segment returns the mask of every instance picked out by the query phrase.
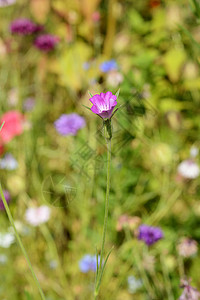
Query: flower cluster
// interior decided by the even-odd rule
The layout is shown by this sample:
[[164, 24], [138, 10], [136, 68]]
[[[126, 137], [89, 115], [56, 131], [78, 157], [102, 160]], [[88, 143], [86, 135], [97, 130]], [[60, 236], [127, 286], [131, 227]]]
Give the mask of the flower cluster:
[[163, 234], [162, 230], [158, 227], [149, 226], [144, 224], [142, 224], [139, 228], [139, 233], [138, 238], [139, 240], [143, 240], [148, 246], [150, 246], [157, 242], [159, 240], [163, 238]]
[[[25, 18], [21, 18], [13, 21], [10, 26], [10, 30], [12, 34], [22, 35], [20, 36], [35, 34], [43, 30], [43, 27], [34, 23], [30, 20]], [[49, 34], [39, 34], [41, 35], [37, 36], [34, 42], [35, 47], [44, 52], [48, 52], [54, 49], [57, 44], [59, 40], [56, 36]]]

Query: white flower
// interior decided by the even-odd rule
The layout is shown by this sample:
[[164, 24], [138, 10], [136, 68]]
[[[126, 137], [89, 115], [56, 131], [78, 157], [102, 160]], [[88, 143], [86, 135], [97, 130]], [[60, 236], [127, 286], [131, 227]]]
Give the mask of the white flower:
[[15, 239], [15, 237], [13, 233], [0, 233], [0, 247], [7, 248], [9, 248], [14, 241]]
[[18, 165], [18, 164], [15, 158], [10, 154], [6, 154], [1, 160], [0, 158], [0, 168], [3, 169], [9, 170], [13, 170], [17, 169]]
[[136, 279], [135, 277], [131, 275], [131, 277], [130, 275], [127, 279], [128, 283], [128, 289], [131, 294], [134, 294], [138, 289], [142, 287], [142, 285], [143, 285], [141, 280], [140, 279]]
[[192, 146], [190, 150], [190, 156], [193, 157], [193, 158], [197, 156], [199, 152], [199, 149], [197, 147], [193, 146]]
[[186, 160], [185, 160], [179, 164], [178, 169], [178, 173], [183, 177], [189, 179], [194, 179], [198, 177], [200, 173], [200, 171], [199, 167], [195, 162], [190, 159]]
[[30, 230], [31, 229], [27, 226], [23, 224], [24, 223], [18, 220], [17, 219], [14, 223], [18, 233], [22, 234], [20, 235], [24, 235], [24, 236], [29, 234]]
[[37, 226], [48, 221], [50, 217], [50, 208], [47, 206], [44, 205], [39, 207], [33, 208], [35, 207], [29, 208], [26, 211], [25, 217], [27, 222], [31, 224], [33, 226]]
[[107, 84], [113, 86], [113, 87], [117, 87], [123, 80], [123, 75], [119, 72], [115, 70], [112, 70], [108, 72], [107, 79]]
[[0, 264], [5, 264], [6, 263], [8, 259], [6, 255], [2, 254], [0, 256]]

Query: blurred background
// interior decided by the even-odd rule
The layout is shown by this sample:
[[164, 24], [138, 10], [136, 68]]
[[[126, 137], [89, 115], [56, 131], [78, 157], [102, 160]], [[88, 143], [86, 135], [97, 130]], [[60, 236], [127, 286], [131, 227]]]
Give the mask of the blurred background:
[[[111, 187], [109, 209], [108, 231], [105, 248], [107, 252], [114, 246], [108, 261], [98, 299], [121, 300], [199, 299], [200, 281], [200, 263], [198, 246], [200, 239], [199, 219], [200, 215], [199, 155], [200, 117], [200, 5], [198, 0], [139, 0], [0, 0], [0, 121], [5, 123], [0, 133], [0, 165], [1, 183], [18, 231], [26, 248], [47, 300], [93, 299], [95, 271], [95, 249], [100, 250], [104, 213], [104, 204], [106, 185], [106, 147], [102, 131], [102, 120], [84, 106], [91, 107], [89, 91], [92, 95], [110, 91], [114, 94], [120, 89], [117, 108], [123, 104], [112, 119], [113, 132], [111, 174]], [[0, 300], [24, 300], [41, 299], [26, 262], [21, 252], [1, 200], [0, 205]], [[145, 224], [162, 231], [162, 236], [150, 243], [141, 234], [141, 226]]]

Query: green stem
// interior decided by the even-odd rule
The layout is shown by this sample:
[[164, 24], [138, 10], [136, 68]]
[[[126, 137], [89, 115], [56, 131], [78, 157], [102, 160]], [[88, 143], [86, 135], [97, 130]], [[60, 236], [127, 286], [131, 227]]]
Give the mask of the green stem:
[[14, 231], [20, 247], [27, 262], [30, 270], [32, 274], [33, 278], [41, 296], [42, 300], [45, 300], [45, 297], [43, 292], [41, 288], [38, 280], [33, 270], [33, 268], [30, 261], [27, 253], [24, 247], [17, 231], [15, 226], [14, 221], [11, 214], [9, 207], [5, 199], [2, 188], [1, 183], [0, 186], [0, 192], [1, 198], [2, 200], [7, 214], [12, 227], [13, 227]]
[[101, 281], [102, 275], [101, 277], [103, 258], [104, 250], [106, 235], [107, 227], [108, 213], [109, 201], [110, 183], [110, 172], [111, 154], [111, 137], [109, 140], [108, 138], [106, 139], [107, 143], [107, 186], [106, 191], [105, 210], [104, 221], [103, 232], [102, 243], [100, 257], [100, 263], [98, 273], [96, 276], [97, 276], [97, 279], [95, 288], [94, 299], [98, 299], [97, 298], [99, 291]]

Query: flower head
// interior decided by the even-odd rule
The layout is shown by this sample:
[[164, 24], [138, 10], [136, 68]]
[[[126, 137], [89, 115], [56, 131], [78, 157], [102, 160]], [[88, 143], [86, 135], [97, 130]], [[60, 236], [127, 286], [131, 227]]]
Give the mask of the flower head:
[[5, 155], [1, 160], [0, 158], [0, 169], [11, 170], [15, 170], [18, 166], [18, 164], [16, 160], [12, 155], [13, 154], [8, 154], [10, 153], [6, 154]]
[[123, 80], [123, 75], [117, 71], [115, 70], [111, 70], [113, 71], [108, 72], [107, 78], [106, 80], [108, 85], [112, 86], [113, 87], [117, 87]]
[[106, 73], [110, 71], [118, 69], [117, 68], [117, 64], [115, 60], [113, 58], [112, 60], [104, 61], [102, 64], [101, 62], [100, 69], [103, 73]]
[[48, 52], [54, 49], [59, 40], [58, 37], [55, 36], [50, 34], [44, 34], [39, 36], [38, 36], [35, 41], [34, 43], [36, 47], [40, 50], [44, 52]]
[[136, 278], [134, 278], [136, 277], [132, 275], [127, 278], [128, 285], [128, 289], [131, 294], [134, 294], [137, 290], [141, 288], [142, 286], [143, 285], [141, 280]]
[[190, 150], [190, 155], [193, 159], [194, 158], [199, 154], [199, 149], [197, 147], [193, 146], [192, 146]]
[[139, 234], [138, 238], [139, 240], [143, 240], [148, 246], [152, 245], [158, 241], [159, 240], [163, 238], [163, 234], [162, 230], [158, 227], [149, 226], [144, 224], [142, 224], [139, 228]]
[[118, 218], [117, 223], [116, 230], [118, 231], [122, 231], [124, 227], [125, 228], [134, 229], [140, 224], [141, 220], [139, 217], [135, 216], [129, 216], [125, 214], [123, 215], [122, 215]]
[[[93, 256], [89, 254], [85, 255], [79, 262], [79, 267], [81, 271], [81, 272], [86, 273], [90, 271], [96, 272], [96, 257], [95, 255]], [[100, 256], [98, 256], [98, 265], [100, 262]]]
[[199, 300], [200, 298], [200, 293], [197, 289], [192, 287], [190, 284], [190, 279], [189, 281], [184, 279], [184, 281], [182, 278], [181, 283], [181, 288], [183, 288], [183, 292], [179, 299], [180, 300]]
[[102, 93], [94, 95], [93, 97], [89, 99], [92, 102], [93, 106], [91, 107], [91, 111], [96, 114], [105, 119], [109, 119], [112, 115], [114, 108], [117, 104], [117, 96], [114, 95], [110, 92], [106, 92], [108, 93]]
[[17, 1], [15, 0], [0, 0], [0, 7], [6, 7], [12, 5]]
[[0, 247], [7, 248], [9, 248], [14, 241], [15, 239], [14, 233], [9, 232], [7, 233], [0, 233]]
[[24, 110], [27, 111], [32, 111], [35, 105], [35, 99], [30, 97], [31, 98], [28, 98], [24, 101], [23, 106]]
[[197, 243], [195, 240], [188, 238], [182, 238], [180, 242], [177, 247], [178, 252], [180, 256], [186, 257], [190, 257], [196, 254], [198, 250]]
[[64, 136], [70, 135], [74, 136], [76, 135], [78, 130], [86, 126], [85, 120], [84, 118], [75, 113], [71, 113], [73, 114], [65, 114], [61, 115], [59, 119], [56, 120], [54, 124], [56, 129], [58, 133]]
[[39, 26], [28, 19], [24, 18], [20, 18], [22, 19], [17, 19], [12, 22], [10, 26], [10, 29], [12, 34], [25, 35], [29, 35], [41, 30], [41, 26]]
[[[7, 190], [3, 190], [3, 192], [6, 202], [9, 203], [11, 198], [10, 199], [10, 194]], [[1, 197], [0, 198], [0, 210], [5, 210], [4, 204]]]
[[27, 222], [31, 224], [33, 226], [37, 226], [48, 221], [50, 217], [50, 212], [51, 214], [50, 208], [47, 206], [43, 205], [39, 207], [36, 207], [28, 208], [26, 211], [25, 217]]
[[1, 131], [0, 132], [0, 141], [4, 144], [5, 144], [11, 141], [14, 137], [22, 134], [23, 130], [23, 125], [24, 117], [20, 112], [16, 111], [7, 111], [1, 118], [1, 125], [3, 121], [5, 122], [3, 127]]
[[188, 159], [181, 162], [178, 167], [178, 174], [187, 179], [194, 179], [198, 177], [200, 173], [200, 171], [199, 167], [193, 160], [189, 159]]

